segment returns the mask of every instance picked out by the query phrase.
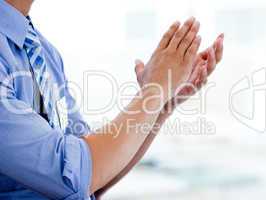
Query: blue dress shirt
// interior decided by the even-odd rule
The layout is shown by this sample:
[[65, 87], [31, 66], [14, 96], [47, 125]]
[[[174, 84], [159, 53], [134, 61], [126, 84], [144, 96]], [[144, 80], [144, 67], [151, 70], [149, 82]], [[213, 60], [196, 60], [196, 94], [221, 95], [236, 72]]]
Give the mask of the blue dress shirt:
[[[53, 199], [80, 200], [89, 200], [88, 191], [91, 180], [92, 162], [89, 147], [79, 136], [90, 133], [88, 125], [84, 121], [78, 111], [74, 112], [68, 113], [68, 120], [72, 122], [63, 130], [51, 128], [46, 120], [33, 110], [34, 98], [33, 79], [30, 75], [30, 65], [25, 51], [23, 47], [29, 24], [29, 20], [13, 7], [3, 0], [0, 0], [0, 198], [5, 200], [14, 199], [41, 200]], [[59, 87], [63, 88], [60, 93], [58, 101], [64, 97], [68, 109], [72, 108], [75, 102], [69, 92], [61, 58], [57, 50], [38, 32], [37, 32], [42, 45], [47, 65], [53, 80]]]

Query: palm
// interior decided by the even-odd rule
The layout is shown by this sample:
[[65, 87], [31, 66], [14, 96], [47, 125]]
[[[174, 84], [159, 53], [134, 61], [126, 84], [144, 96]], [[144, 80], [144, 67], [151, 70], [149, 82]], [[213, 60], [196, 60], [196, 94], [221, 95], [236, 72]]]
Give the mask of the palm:
[[[176, 96], [176, 97], [171, 99], [170, 101], [166, 103], [163, 110], [162, 109], [162, 113], [166, 113], [171, 114], [176, 107], [178, 105], [179, 105], [187, 100], [198, 91], [200, 90], [202, 86], [206, 83], [208, 75], [210, 75], [213, 71], [214, 70], [216, 65], [221, 61], [223, 52], [223, 35], [220, 35], [212, 46], [200, 53], [198, 55], [193, 65], [194, 66], [193, 71], [190, 76], [188, 82], [188, 84], [182, 88]], [[136, 71], [137, 77], [138, 82], [141, 87], [143, 86], [143, 81], [142, 77], [145, 66], [144, 66], [143, 62], [139, 61], [137, 61]]]

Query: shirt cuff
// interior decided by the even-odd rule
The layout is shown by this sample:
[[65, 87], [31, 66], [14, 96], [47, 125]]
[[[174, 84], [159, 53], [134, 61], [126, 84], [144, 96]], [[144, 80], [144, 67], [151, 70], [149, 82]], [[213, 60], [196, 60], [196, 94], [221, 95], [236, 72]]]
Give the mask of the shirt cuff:
[[[63, 172], [63, 176], [68, 185], [73, 188], [73, 189], [76, 193], [66, 198], [66, 200], [78, 199], [83, 200], [89, 200], [89, 190], [91, 182], [92, 176], [92, 163], [91, 152], [88, 145], [86, 144], [84, 140], [76, 138], [77, 137], [72, 136], [68, 136], [66, 140], [66, 142], [68, 147], [65, 152], [64, 160], [65, 164]], [[80, 148], [80, 154], [77, 150], [77, 144]]]

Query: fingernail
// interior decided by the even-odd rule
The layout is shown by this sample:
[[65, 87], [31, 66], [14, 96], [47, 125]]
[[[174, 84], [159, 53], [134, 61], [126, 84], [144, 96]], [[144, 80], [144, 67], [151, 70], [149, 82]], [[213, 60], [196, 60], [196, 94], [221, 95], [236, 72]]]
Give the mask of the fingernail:
[[224, 33], [223, 33], [219, 35], [219, 37], [223, 42], [224, 38], [224, 35], [225, 37]]
[[193, 16], [192, 16], [186, 21], [195, 21], [197, 19]]
[[138, 65], [142, 63], [139, 59], [136, 59], [135, 62], [136, 65]]
[[180, 22], [178, 21], [177, 21], [174, 23], [176, 27], [179, 27], [180, 26]]

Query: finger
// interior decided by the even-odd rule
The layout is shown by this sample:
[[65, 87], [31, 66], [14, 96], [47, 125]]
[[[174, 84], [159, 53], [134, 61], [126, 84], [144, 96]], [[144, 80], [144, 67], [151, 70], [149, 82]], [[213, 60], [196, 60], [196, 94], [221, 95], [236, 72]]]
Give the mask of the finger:
[[195, 85], [197, 89], [198, 90], [200, 90], [201, 89], [203, 85], [205, 85], [207, 81], [207, 75], [208, 77], [207, 72], [207, 71], [206, 67], [202, 67], [200, 71], [201, 71], [201, 73], [198, 79], [196, 80]]
[[203, 86], [207, 84], [208, 80], [208, 73], [206, 68], [204, 71], [204, 75], [205, 79], [203, 81]]
[[216, 60], [218, 64], [222, 59], [223, 55], [223, 47], [224, 35], [222, 34], [217, 40], [215, 46], [215, 50]]
[[205, 61], [201, 61], [201, 62], [197, 64], [197, 65], [194, 69], [189, 79], [189, 83], [194, 83], [199, 77], [201, 73], [201, 68], [205, 63]]
[[215, 52], [216, 58], [217, 63], [221, 62], [221, 61], [223, 57], [223, 50], [224, 48], [223, 43], [223, 39], [219, 39], [217, 43], [217, 47]]
[[184, 38], [180, 44], [178, 48], [178, 50], [180, 54], [181, 55], [185, 56], [185, 54], [198, 33], [200, 28], [200, 23], [197, 21], [196, 20], [190, 30]]
[[200, 84], [201, 82], [200, 87], [199, 89], [207, 83], [208, 74], [207, 69], [205, 66], [203, 66], [201, 72], [202, 72], [200, 78]]
[[224, 40], [224, 33], [223, 33], [219, 35], [213, 45], [213, 47], [215, 50], [216, 52], [217, 45], [217, 43], [216, 45], [217, 41], [221, 39]]
[[143, 62], [141, 60], [137, 59], [135, 62], [135, 66], [136, 64], [135, 69], [136, 75], [139, 76], [144, 70], [145, 66]]
[[203, 84], [204, 77], [203, 72], [204, 74], [204, 68], [201, 68], [200, 71], [200, 75], [196, 81], [195, 84], [196, 89], [197, 87], [197, 91], [200, 90]]
[[200, 79], [198, 78], [195, 82], [194, 84], [196, 89], [196, 92], [195, 93], [198, 91], [200, 86], [199, 87], [200, 83], [199, 85], [200, 81]]
[[207, 61], [207, 70], [209, 76], [214, 70], [216, 66], [216, 57], [215, 52], [213, 48], [209, 48], [208, 50]]
[[199, 36], [197, 36], [193, 41], [191, 45], [188, 49], [184, 58], [184, 61], [188, 63], [189, 62], [193, 62], [200, 46], [201, 42], [201, 37]]
[[176, 21], [178, 22], [175, 22], [163, 36], [157, 48], [157, 50], [161, 50], [166, 48], [169, 44], [176, 31], [177, 31], [180, 26], [180, 22]]
[[197, 91], [198, 89], [196, 85], [196, 83], [199, 79], [201, 75], [202, 67], [203, 66], [205, 65], [205, 61], [201, 61], [201, 62], [197, 64], [197, 65], [193, 71], [190, 77], [188, 82], [188, 86], [184, 88], [184, 93], [185, 93], [190, 96], [194, 95]]
[[177, 48], [182, 40], [188, 32], [192, 26], [195, 20], [195, 19], [196, 18], [192, 17], [188, 19], [180, 29], [176, 31], [168, 47], [170, 51], [176, 51]]

